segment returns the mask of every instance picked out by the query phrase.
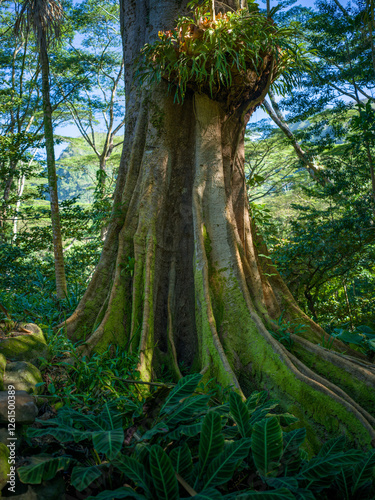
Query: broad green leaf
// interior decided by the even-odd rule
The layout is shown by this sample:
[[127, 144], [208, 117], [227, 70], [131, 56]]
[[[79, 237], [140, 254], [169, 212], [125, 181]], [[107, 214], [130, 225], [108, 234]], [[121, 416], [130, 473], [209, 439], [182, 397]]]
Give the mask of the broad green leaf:
[[276, 474], [279, 466], [279, 462], [283, 451], [283, 439], [281, 427], [276, 417], [272, 417], [263, 420], [255, 424], [253, 431], [251, 440], [252, 456], [257, 469], [260, 474], [265, 477]]
[[283, 455], [285, 455], [288, 451], [297, 449], [301, 446], [304, 441], [306, 437], [306, 428], [301, 428], [288, 432], [283, 432], [284, 450]]
[[213, 411], [221, 415], [228, 415], [230, 411], [229, 403], [224, 403], [226, 404], [219, 405], [208, 409], [208, 412]]
[[221, 417], [214, 412], [210, 412], [205, 417], [202, 424], [201, 437], [200, 435], [199, 452], [200, 476], [203, 474], [208, 464], [222, 452], [224, 445], [224, 439], [222, 432]]
[[94, 447], [98, 453], [104, 453], [110, 460], [114, 459], [121, 449], [123, 444], [124, 438], [124, 432], [122, 428], [120, 429], [115, 429], [108, 431], [97, 431], [92, 433], [92, 438]]
[[316, 498], [311, 490], [301, 488], [293, 492], [295, 496], [296, 500], [316, 500]]
[[197, 396], [193, 396], [186, 399], [180, 404], [176, 407], [173, 413], [167, 417], [165, 421], [168, 426], [172, 426], [189, 419], [196, 414], [201, 412], [207, 409], [207, 406], [210, 399], [210, 395], [199, 395]]
[[324, 444], [317, 455], [317, 457], [322, 457], [326, 456], [330, 454], [334, 454], [342, 452], [344, 449], [346, 440], [344, 435], [340, 436], [341, 437], [331, 439], [325, 443]]
[[171, 440], [175, 440], [179, 439], [181, 435], [185, 435], [191, 437], [198, 435], [201, 431], [202, 426], [202, 422], [200, 422], [195, 424], [189, 425], [184, 425], [180, 426], [172, 432], [168, 433], [166, 437]]
[[151, 439], [154, 435], [159, 434], [165, 434], [169, 429], [167, 425], [164, 422], [160, 422], [147, 431], [142, 435], [140, 440], [142, 441]]
[[343, 493], [343, 497], [348, 498], [350, 494], [354, 479], [353, 474], [353, 468], [352, 467], [348, 468], [342, 468], [339, 473], [335, 476], [334, 481], [334, 488], [336, 488]]
[[283, 453], [281, 458], [281, 462], [284, 468], [284, 474], [287, 475], [293, 474], [299, 471], [301, 465], [302, 457], [300, 447], [305, 439], [306, 435], [306, 428], [300, 428], [287, 433], [283, 433]]
[[253, 392], [250, 396], [246, 401], [246, 405], [250, 413], [254, 412], [257, 407], [263, 404], [266, 400], [268, 396], [268, 395], [267, 391], [262, 391], [260, 392]]
[[288, 426], [294, 423], [299, 421], [299, 419], [293, 415], [289, 413], [287, 413], [283, 414], [277, 415], [278, 418], [281, 426]]
[[298, 482], [296, 478], [292, 477], [280, 477], [276, 478], [271, 478], [267, 479], [266, 483], [276, 489], [279, 488], [286, 488], [293, 491], [298, 489]]
[[101, 425], [102, 429], [106, 430], [110, 430], [122, 428], [122, 415], [118, 413], [117, 409], [115, 407], [105, 403], [104, 408], [100, 414], [95, 419], [98, 424]]
[[[57, 419], [58, 420], [63, 424], [70, 427], [76, 426], [77, 424], [81, 424], [84, 429], [92, 431], [101, 429], [100, 424], [96, 420], [96, 416], [88, 414], [84, 414], [64, 405], [58, 412]], [[50, 424], [51, 420], [47, 423]]]
[[137, 416], [141, 414], [142, 414], [142, 407], [141, 402], [137, 403], [136, 403], [131, 400], [125, 398], [123, 403], [122, 404], [122, 408], [124, 412], [124, 414], [132, 412], [133, 416]]
[[160, 412], [160, 416], [161, 414], [170, 412], [175, 405], [179, 404], [181, 400], [193, 394], [196, 389], [198, 384], [202, 378], [202, 375], [198, 373], [186, 376], [179, 380], [177, 384], [170, 393], [163, 406]]
[[225, 447], [223, 452], [212, 461], [207, 470], [205, 477], [205, 483], [204, 487], [215, 486], [222, 484], [230, 480], [235, 469], [241, 460], [247, 457], [249, 453], [251, 442], [251, 438], [243, 438], [238, 441], [229, 444]]
[[300, 474], [302, 477], [321, 485], [326, 484], [333, 477], [340, 472], [341, 467], [346, 467], [354, 465], [362, 456], [361, 452], [355, 450], [351, 450], [346, 452], [329, 454], [324, 456], [317, 456], [310, 460], [302, 469]]
[[152, 477], [157, 494], [158, 500], [179, 500], [179, 488], [173, 467], [171, 461], [162, 448], [158, 445], [152, 445], [150, 453], [150, 468]]
[[295, 500], [295, 496], [286, 488], [282, 488], [270, 491], [262, 492], [249, 492], [237, 495], [235, 500], [254, 500], [252, 499], [259, 500]]
[[355, 328], [362, 333], [366, 334], [375, 334], [375, 333], [374, 329], [366, 325], [361, 325]]
[[144, 466], [138, 461], [133, 458], [123, 455], [118, 457], [113, 461], [113, 465], [124, 474], [126, 478], [131, 480], [138, 486], [142, 487], [149, 496], [151, 495], [150, 488], [151, 481], [151, 477], [147, 473]]
[[336, 338], [344, 342], [353, 344], [358, 345], [362, 345], [364, 341], [364, 338], [360, 335], [346, 331], [344, 331], [340, 334], [336, 336]]
[[102, 474], [101, 470], [96, 466], [87, 467], [75, 466], [72, 471], [71, 478], [71, 483], [74, 488], [81, 492], [85, 489]]
[[58, 471], [67, 469], [72, 459], [69, 457], [55, 457], [48, 455], [41, 454], [39, 455], [34, 455], [30, 460], [30, 464], [20, 467], [18, 470], [19, 477], [21, 482], [31, 484], [41, 484], [43, 480], [49, 480], [53, 479]]
[[237, 393], [233, 391], [230, 395], [230, 411], [233, 418], [235, 422], [242, 437], [250, 437], [252, 429], [250, 423], [250, 418], [249, 411], [246, 406], [241, 397]]
[[173, 465], [175, 472], [179, 474], [185, 481], [189, 482], [191, 478], [193, 467], [192, 457], [191, 452], [186, 442], [180, 447], [174, 449], [170, 452], [169, 456]]
[[126, 498], [132, 498], [136, 500], [148, 500], [145, 496], [140, 494], [136, 492], [132, 489], [128, 487], [124, 487], [114, 490], [107, 490], [103, 491], [97, 495], [88, 497], [86, 500], [114, 500]]
[[27, 430], [27, 437], [39, 437], [43, 436], [50, 435], [60, 442], [62, 443], [73, 442], [77, 443], [91, 437], [91, 432], [87, 432], [76, 429], [72, 427], [65, 427], [61, 425], [60, 427], [48, 427], [39, 429], [30, 427]]
[[353, 495], [357, 489], [363, 484], [367, 481], [373, 478], [375, 462], [375, 448], [374, 450], [369, 451], [366, 455], [360, 462], [356, 464], [353, 474], [354, 482], [352, 489]]
[[252, 428], [256, 422], [259, 422], [269, 415], [269, 411], [274, 408], [278, 406], [278, 402], [275, 400], [270, 400], [265, 403], [255, 409], [255, 410], [252, 414], [250, 420], [250, 424]]
[[215, 489], [213, 488], [209, 488], [202, 491], [195, 496], [194, 495], [194, 500], [220, 500], [223, 498], [222, 494]]
[[233, 426], [225, 426], [223, 430], [223, 434], [225, 438], [233, 439], [237, 436], [239, 435], [239, 430], [236, 424]]

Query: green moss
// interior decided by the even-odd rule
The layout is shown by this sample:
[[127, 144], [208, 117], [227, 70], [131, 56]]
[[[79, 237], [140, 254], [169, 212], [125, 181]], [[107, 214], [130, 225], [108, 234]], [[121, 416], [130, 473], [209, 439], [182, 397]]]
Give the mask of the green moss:
[[[152, 379], [153, 352], [155, 347], [154, 334], [154, 313], [153, 296], [155, 272], [155, 252], [156, 242], [154, 236], [149, 236], [147, 239], [147, 247], [153, 245], [152, 251], [150, 253], [152, 256], [151, 262], [146, 263], [148, 267], [147, 272], [143, 272], [143, 288], [145, 297], [142, 303], [143, 318], [142, 321], [142, 329], [140, 343], [140, 362], [138, 368], [142, 380], [148, 381]], [[147, 318], [145, 316], [147, 310]]]
[[199, 346], [200, 350], [199, 355], [200, 366], [203, 368], [209, 367], [202, 380], [207, 381], [213, 377], [224, 386], [230, 386], [234, 385], [234, 381], [232, 373], [228, 372], [225, 367], [214, 343], [210, 326], [207, 310], [211, 305], [206, 303], [203, 282], [204, 284], [203, 270], [198, 268], [195, 264], [194, 278], [196, 298], [196, 321]]
[[21, 335], [0, 340], [0, 353], [8, 359], [15, 360], [25, 360], [30, 361], [38, 359], [40, 357], [48, 357], [48, 347], [42, 331], [39, 329], [34, 334]]
[[0, 390], [3, 391], [4, 389], [4, 384], [3, 380], [6, 366], [6, 359], [4, 355], [2, 354], [0, 354]]
[[43, 390], [42, 387], [36, 388], [35, 385], [43, 382], [42, 376], [39, 370], [32, 363], [21, 361], [10, 363], [7, 365], [4, 377], [4, 385], [6, 389], [9, 385], [13, 385], [16, 390], [21, 390], [25, 391], [29, 393], [39, 393]]
[[286, 410], [297, 413], [302, 422], [309, 430], [309, 445], [312, 450], [316, 450], [320, 442], [330, 437], [344, 433], [352, 443], [370, 445], [370, 437], [359, 421], [341, 405], [333, 400], [327, 395], [313, 388], [297, 378], [295, 374], [285, 365], [279, 355], [275, 353], [270, 343], [259, 333], [258, 328], [249, 311], [238, 282], [233, 274], [227, 273], [222, 295], [222, 299], [225, 305], [225, 313], [222, 328], [221, 336], [226, 355], [235, 372], [240, 372], [242, 380], [247, 377], [251, 382], [249, 388], [267, 389], [275, 398], [279, 399]]
[[374, 411], [375, 405], [375, 389], [354, 377], [350, 376], [346, 371], [320, 358], [315, 354], [310, 353], [304, 350], [301, 346], [295, 345], [294, 351], [298, 358], [306, 364], [311, 369], [318, 374], [322, 376], [342, 389], [346, 392], [357, 402], [370, 413]]
[[7, 484], [8, 478], [7, 474], [8, 475], [10, 471], [10, 466], [8, 462], [8, 460], [10, 453], [8, 448], [4, 443], [0, 443], [0, 491]]

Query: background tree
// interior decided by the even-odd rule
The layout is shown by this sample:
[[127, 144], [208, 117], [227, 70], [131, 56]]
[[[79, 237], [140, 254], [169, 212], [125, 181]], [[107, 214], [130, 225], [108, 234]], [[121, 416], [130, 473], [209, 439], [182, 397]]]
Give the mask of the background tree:
[[72, 19], [77, 33], [81, 37], [81, 46], [77, 51], [80, 57], [90, 72], [90, 85], [80, 93], [79, 100], [74, 95], [66, 101], [73, 120], [84, 139], [95, 155], [98, 163], [96, 197], [96, 206], [103, 212], [110, 212], [110, 205], [107, 200], [111, 193], [110, 187], [106, 191], [106, 178], [111, 173], [107, 171], [107, 163], [115, 149], [122, 145], [122, 139], [115, 139], [124, 126], [123, 65], [123, 60], [119, 27], [119, 8], [117, 2], [109, 2], [105, 3], [89, 0], [74, 8], [70, 15]]
[[[281, 38], [272, 46], [272, 26], [253, 9], [250, 14], [251, 28], [247, 33], [249, 44], [244, 43], [246, 14], [217, 15], [216, 26], [211, 25], [210, 14], [195, 7], [195, 20], [181, 20], [181, 32], [161, 34], [160, 49], [165, 59], [153, 66], [158, 57], [150, 45], [144, 49], [150, 56], [150, 74], [161, 82], [156, 86], [138, 85], [135, 62], [145, 43], [156, 41], [159, 30], [173, 30], [178, 13], [186, 13], [178, 0], [156, 6], [123, 0], [120, 9], [125, 65], [126, 133], [114, 200], [114, 210], [101, 257], [88, 289], [75, 312], [64, 325], [72, 338], [86, 338], [85, 351], [102, 350], [111, 342], [126, 346], [140, 354], [139, 371], [146, 381], [164, 365], [168, 365], [176, 378], [180, 376], [179, 364], [183, 362], [193, 370], [202, 370], [206, 377], [214, 377], [224, 385], [234, 385], [238, 391], [248, 393], [255, 385], [282, 396], [283, 403], [307, 425], [317, 423], [316, 429], [336, 433], [344, 430], [351, 439], [367, 444], [375, 438], [372, 410], [375, 397], [373, 386], [375, 379], [374, 367], [360, 354], [335, 341], [330, 352], [318, 344], [329, 337], [301, 311], [275, 269], [269, 262], [265, 246], [249, 218], [244, 169], [244, 134], [247, 121], [256, 107], [262, 102], [275, 75], [275, 46], [280, 47]], [[283, 310], [287, 320], [306, 324], [306, 331], [293, 336], [295, 347], [292, 354], [269, 333]], [[256, 46], [261, 52], [256, 73], [250, 59], [243, 59], [246, 70], [234, 61]], [[174, 103], [162, 76], [181, 83], [175, 97], [184, 103]], [[190, 50], [201, 64], [189, 68], [184, 62]], [[198, 42], [206, 35], [215, 54]], [[218, 39], [227, 43], [225, 59], [217, 44]], [[228, 3], [228, 8], [236, 9], [239, 2]], [[216, 57], [215, 65], [210, 70], [210, 57]], [[234, 57], [229, 77], [227, 64]]]
[[52, 39], [58, 39], [60, 36], [60, 28], [63, 18], [63, 10], [61, 5], [58, 1], [50, 0], [48, 2], [41, 0], [26, 0], [23, 4], [15, 26], [15, 33], [28, 32], [32, 29], [37, 39], [42, 77], [43, 124], [46, 149], [47, 165], [51, 212], [51, 218], [53, 234], [53, 244], [55, 261], [56, 290], [58, 298], [63, 299], [67, 292], [67, 287], [64, 266], [57, 188], [57, 182], [55, 162], [54, 143], [52, 119], [52, 109], [50, 100], [49, 67], [49, 61], [47, 48]]

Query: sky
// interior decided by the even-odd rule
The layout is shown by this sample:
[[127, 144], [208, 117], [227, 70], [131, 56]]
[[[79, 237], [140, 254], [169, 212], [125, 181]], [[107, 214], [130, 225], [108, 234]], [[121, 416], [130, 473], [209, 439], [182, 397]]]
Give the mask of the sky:
[[[80, 136], [78, 129], [74, 124], [68, 124], [64, 126], [59, 126], [55, 128], [55, 134], [60, 135], [71, 137], [76, 137]], [[251, 122], [256, 122], [264, 118], [268, 118], [268, 115], [259, 107], [253, 114], [251, 118]], [[315, 0], [297, 0], [296, 5], [300, 5], [304, 7], [313, 7]], [[64, 143], [55, 146], [55, 152], [57, 159], [61, 153], [67, 145], [66, 143]], [[271, 0], [271, 8], [277, 4], [276, 0]], [[265, 5], [265, 2], [260, 2], [261, 6]], [[101, 126], [102, 130], [97, 131], [104, 131], [104, 126]], [[73, 3], [81, 3], [81, 1], [79, 0]]]

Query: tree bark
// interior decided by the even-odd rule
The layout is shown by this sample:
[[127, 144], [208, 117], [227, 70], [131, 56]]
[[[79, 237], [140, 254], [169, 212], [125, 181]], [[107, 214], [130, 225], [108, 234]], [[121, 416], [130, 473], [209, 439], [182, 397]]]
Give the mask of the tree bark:
[[[267, 389], [307, 427], [309, 443], [315, 449], [328, 433], [334, 435], [345, 432], [351, 441], [366, 445], [375, 439], [373, 410], [375, 399], [375, 367], [362, 355], [335, 341], [330, 351], [318, 345], [329, 336], [300, 310], [268, 256], [266, 248], [249, 217], [244, 168], [244, 135], [246, 124], [254, 110], [264, 99], [272, 78], [272, 60], [265, 61], [249, 98], [231, 114], [219, 103], [202, 94], [188, 92], [182, 105], [174, 104], [165, 83], [151, 89], [137, 87], [134, 78], [134, 61], [143, 45], [156, 37], [158, 30], [171, 28], [181, 8], [178, 0], [164, 2], [123, 0], [121, 6], [122, 32], [124, 44], [126, 83], [126, 134], [114, 198], [114, 208], [102, 254], [91, 282], [77, 309], [65, 324], [69, 336], [74, 339], [85, 338], [84, 352], [101, 351], [114, 342], [139, 353], [141, 378], [146, 381], [159, 372], [161, 365], [167, 366], [177, 380], [180, 376], [181, 363], [194, 371], [202, 371], [206, 380], [214, 378], [225, 386], [233, 385], [240, 394], [248, 394], [255, 389]], [[305, 333], [292, 336], [295, 345], [291, 353], [269, 333], [283, 310], [286, 319], [306, 325]]]
[[57, 180], [55, 164], [54, 144], [52, 118], [52, 109], [50, 101], [49, 70], [49, 63], [45, 33], [43, 33], [40, 40], [39, 49], [42, 78], [43, 111], [44, 129], [44, 133], [46, 146], [47, 168], [50, 199], [52, 232], [53, 234], [53, 243], [55, 266], [56, 291], [58, 299], [65, 299], [67, 291], [67, 286], [64, 266], [62, 240], [57, 189]]

